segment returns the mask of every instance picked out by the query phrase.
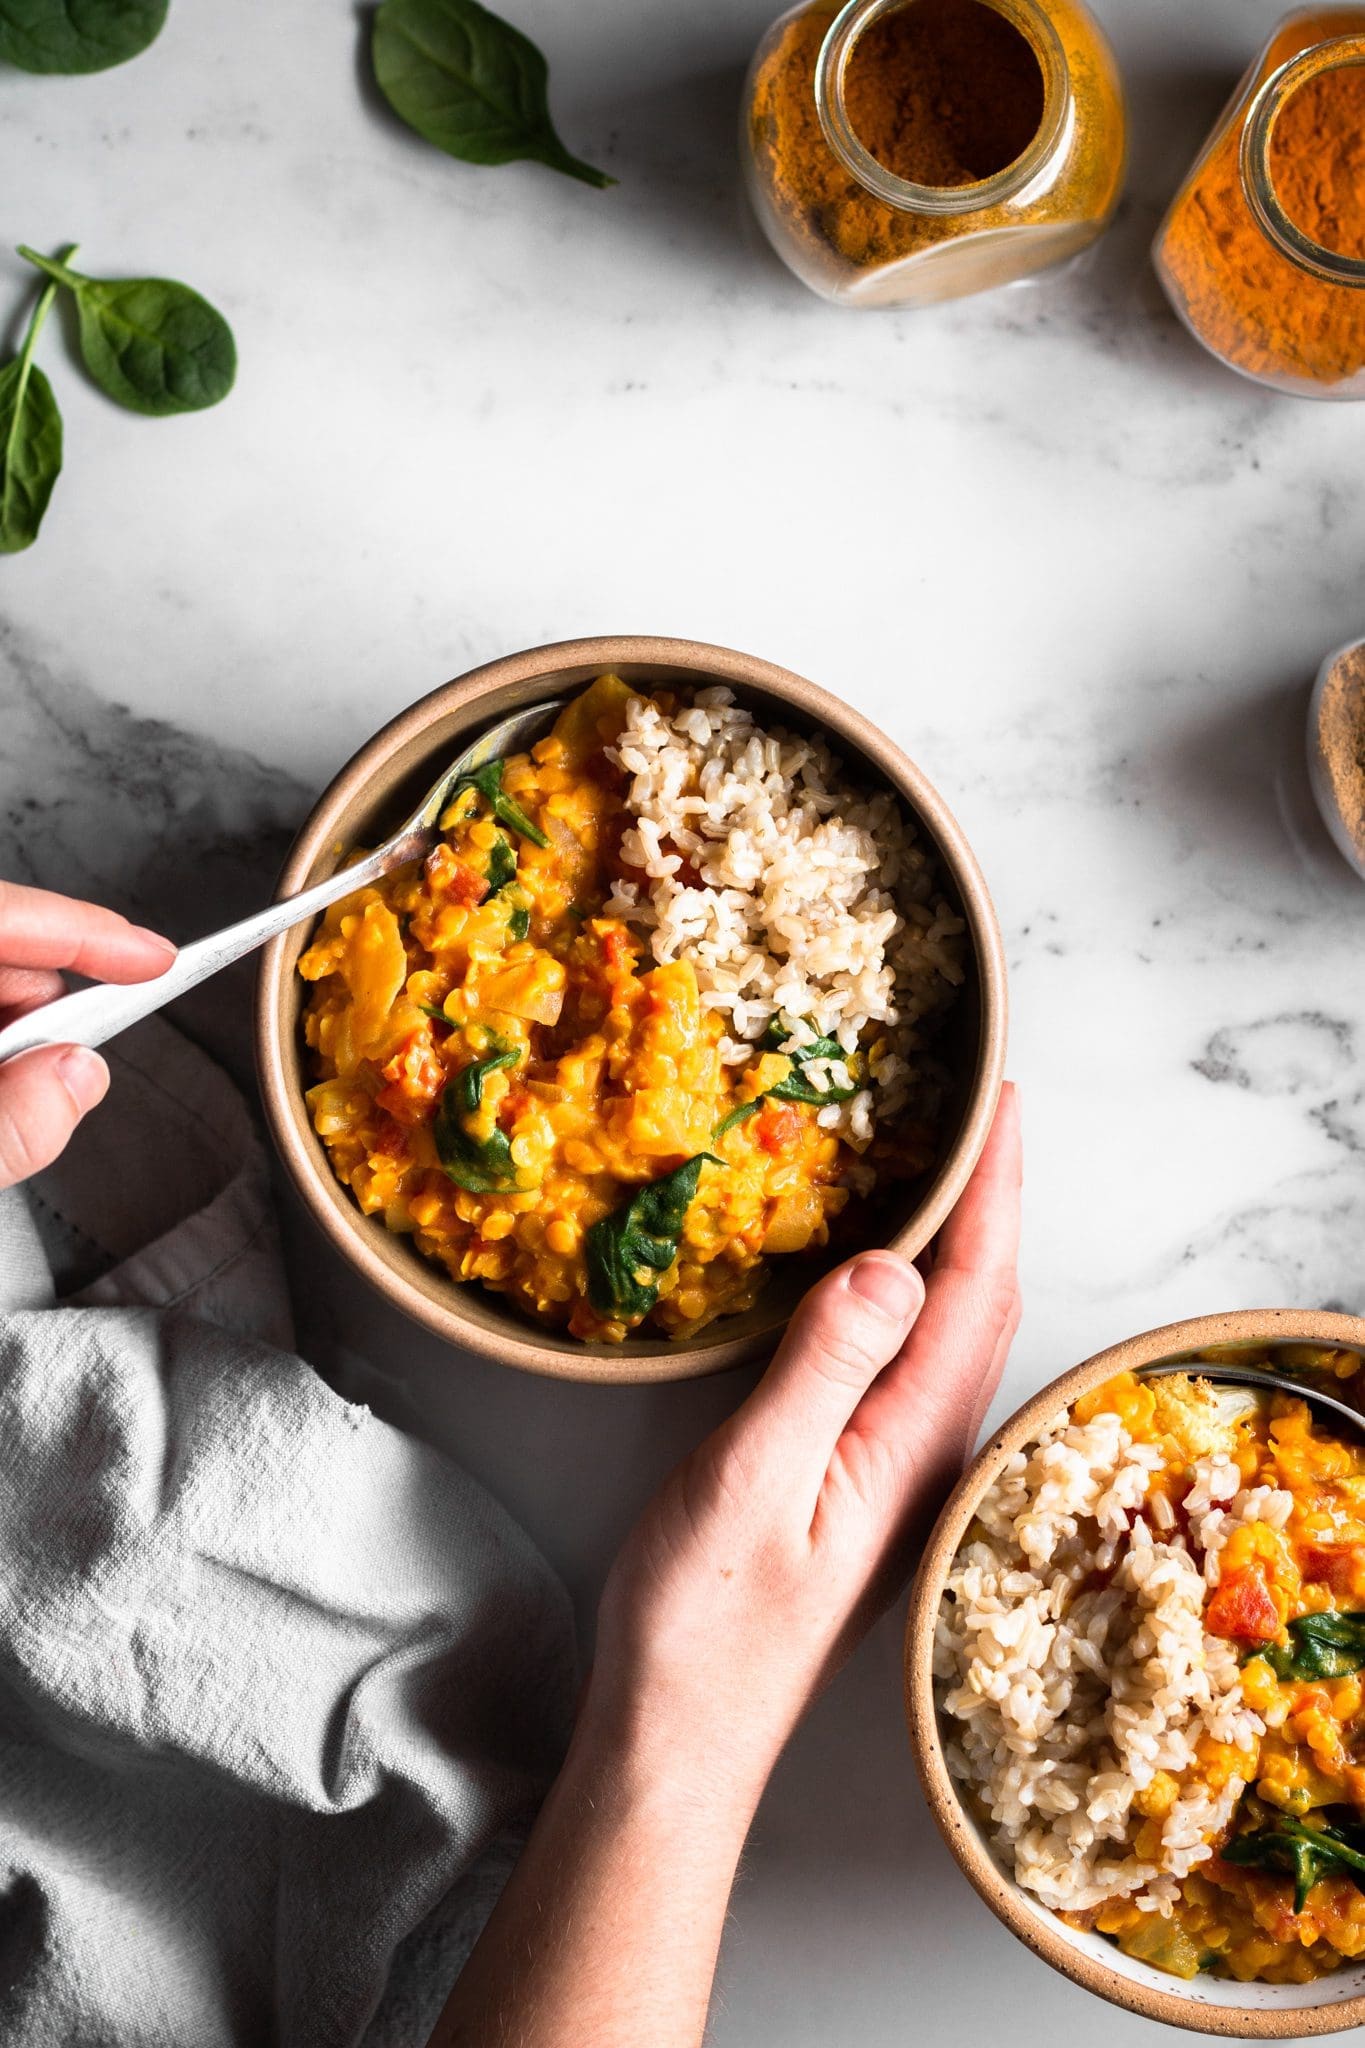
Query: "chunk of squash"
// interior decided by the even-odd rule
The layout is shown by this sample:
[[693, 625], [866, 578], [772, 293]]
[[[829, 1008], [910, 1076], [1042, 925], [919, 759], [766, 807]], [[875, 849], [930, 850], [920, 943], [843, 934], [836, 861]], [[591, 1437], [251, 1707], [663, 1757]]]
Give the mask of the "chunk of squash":
[[480, 980], [478, 992], [480, 1009], [497, 1011], [532, 1022], [550, 1025], [557, 1023], [562, 1007], [567, 976], [564, 965], [548, 954], [538, 951], [532, 957], [506, 966]]
[[392, 1031], [391, 1012], [408, 979], [408, 961], [400, 929], [394, 914], [382, 901], [370, 901], [349, 930], [339, 964], [353, 1000], [349, 1020], [354, 1052], [360, 1058], [383, 1044]]
[[599, 677], [561, 712], [552, 733], [564, 749], [564, 765], [578, 771], [604, 746], [618, 737], [625, 723], [626, 706], [635, 692], [618, 675], [606, 674]]

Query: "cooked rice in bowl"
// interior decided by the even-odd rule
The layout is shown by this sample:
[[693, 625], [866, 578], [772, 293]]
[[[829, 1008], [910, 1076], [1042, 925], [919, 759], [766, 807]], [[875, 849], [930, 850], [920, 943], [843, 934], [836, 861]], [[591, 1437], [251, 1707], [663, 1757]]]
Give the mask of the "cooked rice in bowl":
[[[946, 1765], [1004, 1867], [1034, 1900], [1172, 1975], [1305, 1983], [1365, 1953], [1365, 1709], [1365, 1449], [1334, 1438], [1290, 1391], [1269, 1400], [1200, 1380], [1193, 1360], [1188, 1373], [1144, 1382], [1125, 1372], [1079, 1399], [1008, 1460], [980, 1502], [946, 1578], [935, 1637], [934, 1674]], [[1356, 1371], [1359, 1355], [1298, 1345], [1302, 1371]], [[1285, 1367], [1263, 1350], [1255, 1363]]]

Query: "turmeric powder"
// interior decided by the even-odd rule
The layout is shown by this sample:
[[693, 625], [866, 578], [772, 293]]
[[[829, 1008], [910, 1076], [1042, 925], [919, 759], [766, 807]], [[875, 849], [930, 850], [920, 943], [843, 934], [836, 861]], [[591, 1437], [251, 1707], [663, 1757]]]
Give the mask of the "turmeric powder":
[[[1325, 41], [1365, 33], [1365, 8], [1341, 8], [1294, 15], [1278, 30], [1250, 75], [1239, 102], [1172, 206], [1156, 243], [1158, 269], [1176, 306], [1199, 339], [1219, 357], [1254, 377], [1281, 386], [1338, 385], [1365, 371], [1365, 287], [1316, 275], [1274, 240], [1251, 207], [1241, 168], [1242, 135], [1254, 96], [1262, 83], [1291, 59]], [[1320, 69], [1288, 96], [1271, 129], [1267, 153], [1274, 195], [1290, 223], [1320, 249], [1365, 261], [1365, 46], [1361, 62]]]
[[[1108, 47], [1080, 0], [1025, 0], [1010, 12], [1037, 23], [1037, 42], [988, 0], [916, 0], [873, 16], [852, 44], [842, 82], [843, 114], [859, 145], [896, 181], [964, 195], [960, 207], [926, 211], [909, 196], [897, 205], [870, 189], [831, 140], [819, 105], [818, 64], [823, 43], [840, 9], [836, 0], [816, 0], [779, 21], [760, 47], [751, 70], [747, 121], [750, 187], [760, 219], [779, 253], [809, 284], [829, 297], [879, 304], [953, 297], [1056, 262], [1100, 233], [1117, 200], [1125, 153], [1123, 101]], [[1020, 163], [1057, 109], [1048, 96], [1070, 96], [1072, 121], [1057, 120], [1057, 152], [1019, 194], [992, 189], [976, 202], [970, 189]], [[878, 286], [877, 276], [920, 257], [915, 284]], [[1060, 50], [1061, 66], [1046, 70], [1038, 46]], [[982, 250], [962, 245], [985, 236]]]

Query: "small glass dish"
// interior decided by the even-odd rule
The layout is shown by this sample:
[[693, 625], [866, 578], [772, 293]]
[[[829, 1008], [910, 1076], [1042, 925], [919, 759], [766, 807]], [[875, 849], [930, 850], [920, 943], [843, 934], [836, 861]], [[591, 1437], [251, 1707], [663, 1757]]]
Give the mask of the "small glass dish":
[[[1365, 244], [1357, 254], [1317, 239], [1294, 217], [1277, 182], [1277, 129], [1306, 91], [1328, 92], [1333, 76], [1365, 66], [1365, 6], [1301, 10], [1283, 20], [1246, 73], [1161, 225], [1153, 250], [1156, 269], [1173, 308], [1196, 339], [1226, 365], [1266, 387], [1297, 395], [1328, 399], [1365, 398]], [[1287, 144], [1279, 145], [1280, 176], [1288, 170]]]
[[[1106, 227], [1120, 195], [1126, 158], [1126, 122], [1121, 84], [1109, 46], [1084, 4], [1071, 0], [974, 0], [982, 12], [1003, 18], [1037, 60], [1040, 120], [1018, 153], [986, 175], [951, 184], [916, 183], [877, 159], [860, 137], [849, 105], [850, 70], [863, 38], [894, 15], [915, 10], [919, 0], [805, 0], [774, 23], [755, 52], [745, 92], [742, 149], [747, 188], [759, 222], [781, 259], [817, 294], [837, 304], [867, 308], [931, 304], [999, 286], [1059, 264], [1088, 246]], [[800, 134], [790, 133], [792, 107], [801, 108]]]

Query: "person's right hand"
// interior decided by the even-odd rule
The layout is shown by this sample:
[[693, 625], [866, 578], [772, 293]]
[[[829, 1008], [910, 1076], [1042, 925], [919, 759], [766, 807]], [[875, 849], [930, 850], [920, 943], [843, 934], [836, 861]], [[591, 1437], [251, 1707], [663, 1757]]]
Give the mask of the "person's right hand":
[[[64, 993], [63, 968], [92, 979], [127, 984], [154, 978], [168, 969], [177, 951], [171, 942], [107, 910], [45, 891], [0, 881], [0, 1027]], [[80, 1046], [60, 1045], [33, 1050], [0, 1064], [0, 1189], [38, 1173], [61, 1153], [82, 1116], [97, 1105], [109, 1087], [109, 1070], [98, 1052]]]
[[615, 1564], [601, 1606], [596, 1664], [585, 1699], [585, 1719], [622, 1751], [643, 1740], [654, 1772], [672, 1772], [752, 1804], [800, 1715], [903, 1584], [928, 1525], [962, 1469], [1001, 1373], [1020, 1313], [1017, 1273], [1022, 1159], [1017, 1097], [1007, 1084], [982, 1158], [935, 1244], [927, 1278], [890, 1250], [870, 1250], [829, 1274], [807, 1295], [757, 1390], [672, 1476], [651, 1502]]

